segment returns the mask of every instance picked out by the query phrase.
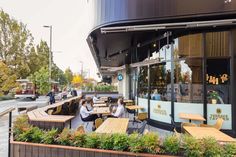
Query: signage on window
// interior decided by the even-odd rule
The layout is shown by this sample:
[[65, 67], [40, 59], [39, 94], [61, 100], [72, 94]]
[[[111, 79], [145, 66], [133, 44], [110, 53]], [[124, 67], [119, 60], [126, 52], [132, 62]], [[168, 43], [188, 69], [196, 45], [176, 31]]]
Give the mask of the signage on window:
[[206, 76], [206, 80], [208, 84], [214, 84], [215, 85], [227, 83], [227, 82], [229, 79], [229, 78], [228, 74], [224, 74], [217, 76], [212, 76], [207, 74]]
[[123, 75], [122, 74], [118, 74], [117, 79], [119, 80], [117, 81], [122, 81], [123, 79]]

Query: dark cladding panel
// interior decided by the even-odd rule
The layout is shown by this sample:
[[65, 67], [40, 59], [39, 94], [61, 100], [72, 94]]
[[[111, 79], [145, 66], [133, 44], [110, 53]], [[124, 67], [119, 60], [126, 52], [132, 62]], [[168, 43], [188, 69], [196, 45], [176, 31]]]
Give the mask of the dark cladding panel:
[[196, 17], [203, 16], [212, 16], [229, 12], [236, 12], [236, 0], [178, 0], [91, 0], [90, 3], [94, 3], [95, 17], [94, 28], [101, 25], [110, 24], [116, 23], [127, 22], [141, 21], [147, 19], [153, 20], [166, 19], [173, 17], [178, 18], [188, 16]]

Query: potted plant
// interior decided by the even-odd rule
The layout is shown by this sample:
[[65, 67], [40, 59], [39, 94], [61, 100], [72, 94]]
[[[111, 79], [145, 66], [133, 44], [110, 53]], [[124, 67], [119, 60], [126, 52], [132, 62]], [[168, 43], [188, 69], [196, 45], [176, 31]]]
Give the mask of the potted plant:
[[214, 91], [210, 91], [209, 94], [209, 98], [211, 99], [211, 103], [214, 104], [216, 104], [219, 97], [219, 96], [218, 92]]

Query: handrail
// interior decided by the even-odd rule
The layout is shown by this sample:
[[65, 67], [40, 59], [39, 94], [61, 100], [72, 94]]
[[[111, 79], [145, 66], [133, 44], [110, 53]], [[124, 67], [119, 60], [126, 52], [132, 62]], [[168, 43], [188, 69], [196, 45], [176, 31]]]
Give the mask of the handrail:
[[0, 117], [1, 117], [7, 114], [8, 113], [12, 112], [12, 111], [16, 109], [13, 107], [11, 107], [7, 109], [2, 112], [0, 112]]

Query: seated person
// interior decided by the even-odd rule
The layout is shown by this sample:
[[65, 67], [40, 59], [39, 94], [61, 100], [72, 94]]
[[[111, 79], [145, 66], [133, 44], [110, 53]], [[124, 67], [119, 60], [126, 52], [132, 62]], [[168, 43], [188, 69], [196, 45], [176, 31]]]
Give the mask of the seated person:
[[88, 111], [86, 105], [87, 105], [86, 100], [82, 100], [82, 106], [80, 110], [80, 115], [82, 120], [86, 122], [87, 121], [93, 121], [95, 125], [95, 120], [99, 117], [95, 114], [91, 114], [93, 111], [94, 110]]
[[93, 102], [91, 97], [88, 97], [86, 100], [86, 104], [87, 102], [86, 107], [89, 112], [90, 111], [93, 109]]
[[95, 94], [93, 98], [93, 103], [96, 103], [94, 102], [99, 101], [98, 96], [97, 98], [97, 94]]
[[124, 117], [125, 113], [124, 103], [122, 98], [119, 98], [117, 104], [118, 102], [118, 105], [115, 112], [113, 113], [112, 113], [111, 117], [121, 118]]

